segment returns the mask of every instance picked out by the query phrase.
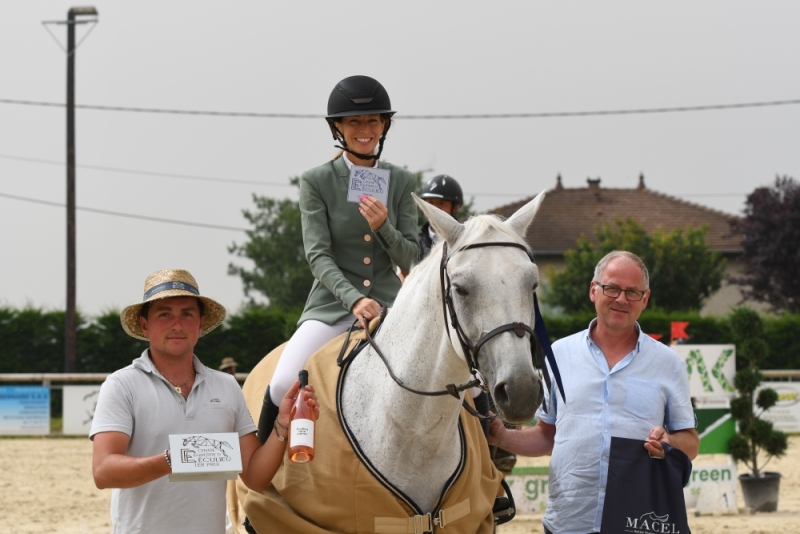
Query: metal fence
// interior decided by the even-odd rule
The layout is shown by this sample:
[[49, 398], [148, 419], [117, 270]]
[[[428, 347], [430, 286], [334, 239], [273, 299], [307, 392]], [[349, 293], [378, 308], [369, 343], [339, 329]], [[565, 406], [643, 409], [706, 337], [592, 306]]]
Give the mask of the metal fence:
[[[58, 389], [63, 385], [56, 383], [74, 383], [78, 382], [87, 383], [102, 383], [110, 373], [14, 373], [12, 374], [0, 374], [0, 383], [40, 383], [44, 386], [48, 386]], [[800, 380], [800, 370], [761, 370], [765, 379], [784, 379], [790, 381], [796, 381]], [[249, 373], [236, 373], [235, 377], [239, 382], [243, 382], [247, 377]]]
[[[64, 385], [59, 383], [102, 383], [112, 373], [8, 373], [6, 374], [0, 374], [0, 383], [40, 383], [44, 386], [48, 386], [57, 389]], [[236, 373], [235, 377], [239, 382], [243, 382], [247, 377], [249, 373]]]

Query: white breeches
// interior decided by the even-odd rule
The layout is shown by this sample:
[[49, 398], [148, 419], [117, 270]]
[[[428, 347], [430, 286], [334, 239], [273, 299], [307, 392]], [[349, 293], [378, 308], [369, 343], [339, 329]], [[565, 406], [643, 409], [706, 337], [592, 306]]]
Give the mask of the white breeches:
[[328, 342], [348, 330], [355, 320], [355, 315], [350, 315], [331, 325], [315, 320], [306, 320], [298, 328], [288, 342], [281, 355], [270, 384], [270, 398], [274, 405], [279, 406], [282, 399], [297, 379], [299, 373], [304, 367], [310, 356]]

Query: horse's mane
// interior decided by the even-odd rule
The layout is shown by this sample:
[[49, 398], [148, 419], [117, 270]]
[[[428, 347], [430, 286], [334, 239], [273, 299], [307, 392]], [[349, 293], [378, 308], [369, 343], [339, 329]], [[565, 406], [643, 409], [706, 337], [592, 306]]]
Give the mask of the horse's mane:
[[[504, 218], [494, 214], [484, 214], [471, 217], [463, 224], [464, 230], [457, 240], [449, 249], [450, 253], [463, 247], [477, 242], [493, 229], [503, 234], [511, 241], [520, 243], [527, 247], [527, 243], [521, 238], [511, 229], [504, 224]], [[409, 274], [409, 279], [418, 271], [425, 271], [431, 263], [439, 263], [441, 259], [441, 251], [443, 244], [443, 240], [438, 240], [437, 244], [432, 247], [429, 255], [414, 267]]]

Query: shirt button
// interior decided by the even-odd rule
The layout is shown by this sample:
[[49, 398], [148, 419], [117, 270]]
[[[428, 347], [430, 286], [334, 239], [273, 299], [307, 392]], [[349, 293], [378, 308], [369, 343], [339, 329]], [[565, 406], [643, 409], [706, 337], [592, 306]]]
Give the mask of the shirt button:
[[600, 491], [602, 493], [606, 492], [605, 491], [605, 488], [601, 488]]
[[603, 460], [607, 460], [608, 458], [607, 456], [603, 455], [602, 458]]
[[605, 406], [607, 407], [610, 405], [607, 403], [605, 403]]
[[370, 280], [364, 280], [363, 284], [365, 287], [369, 287], [371, 284]]
[[608, 429], [604, 429], [604, 433], [607, 433], [608, 431]]
[[365, 234], [364, 236], [364, 240], [367, 242], [371, 241], [371, 236], [369, 234]]
[[366, 256], [363, 260], [364, 264], [369, 265], [371, 262], [371, 258], [367, 257]]

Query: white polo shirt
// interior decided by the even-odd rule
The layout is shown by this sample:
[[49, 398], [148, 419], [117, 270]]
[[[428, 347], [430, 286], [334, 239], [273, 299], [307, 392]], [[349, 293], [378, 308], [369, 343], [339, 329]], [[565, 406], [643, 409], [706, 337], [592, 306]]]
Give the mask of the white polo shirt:
[[[240, 387], [233, 376], [206, 367], [194, 355], [194, 367], [198, 375], [186, 401], [157, 370], [145, 350], [132, 364], [110, 375], [101, 387], [89, 437], [101, 432], [123, 432], [131, 437], [126, 455], [144, 457], [160, 454], [169, 447], [168, 438], [170, 434], [237, 432], [240, 437], [257, 430], [247, 407]], [[222, 534], [225, 530], [225, 481], [171, 482], [165, 476], [138, 487], [112, 490], [111, 516], [114, 534], [166, 532], [181, 532]]]

